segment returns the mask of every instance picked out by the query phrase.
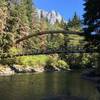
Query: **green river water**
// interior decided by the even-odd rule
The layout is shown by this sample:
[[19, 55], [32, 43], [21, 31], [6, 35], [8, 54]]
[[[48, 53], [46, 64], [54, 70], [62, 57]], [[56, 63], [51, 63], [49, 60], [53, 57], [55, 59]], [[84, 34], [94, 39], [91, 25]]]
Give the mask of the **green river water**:
[[100, 94], [96, 88], [94, 83], [91, 82], [86, 80], [80, 79], [80, 73], [76, 72], [54, 72], [52, 73], [46, 73], [28, 74], [19, 74], [11, 76], [1, 77], [0, 78], [0, 100], [42, 100], [42, 98], [49, 96], [67, 95], [70, 96], [82, 96], [88, 98], [88, 100], [100, 100]]

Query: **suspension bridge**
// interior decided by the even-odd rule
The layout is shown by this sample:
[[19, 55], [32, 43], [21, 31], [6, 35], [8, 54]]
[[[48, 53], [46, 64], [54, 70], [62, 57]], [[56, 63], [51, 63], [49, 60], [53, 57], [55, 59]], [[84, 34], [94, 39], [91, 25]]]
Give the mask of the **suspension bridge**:
[[[89, 43], [84, 46], [85, 47], [81, 46], [75, 46], [77, 47], [69, 46], [63, 46], [63, 49], [62, 47], [54, 49], [50, 49], [40, 50], [33, 50], [33, 52], [24, 53], [20, 53], [19, 55], [19, 53], [14, 55], [15, 56], [22, 56], [35, 55], [48, 54], [52, 54], [59, 53], [57, 54], [62, 53], [66, 54], [73, 53], [100, 53], [100, 50], [98, 49], [99, 47], [100, 49], [100, 41], [94, 41], [95, 40], [94, 39], [99, 38], [100, 38], [100, 35], [96, 34], [98, 35], [92, 36], [90, 34], [90, 36], [87, 34], [83, 32], [76, 32], [70, 31], [60, 30], [54, 31], [55, 30], [51, 31], [47, 31], [37, 32], [34, 34], [32, 34], [22, 37], [21, 38], [16, 40], [15, 43], [16, 44], [18, 45], [19, 43], [30, 38], [43, 35], [50, 34], [60, 34], [61, 33], [65, 35], [70, 34], [74, 34], [82, 36], [89, 37], [91, 41], [92, 40], [93, 39], [93, 41], [92, 41], [91, 42], [95, 47], [92, 48], [90, 48], [91, 43], [90, 45]], [[94, 48], [96, 47], [98, 47], [96, 48]]]

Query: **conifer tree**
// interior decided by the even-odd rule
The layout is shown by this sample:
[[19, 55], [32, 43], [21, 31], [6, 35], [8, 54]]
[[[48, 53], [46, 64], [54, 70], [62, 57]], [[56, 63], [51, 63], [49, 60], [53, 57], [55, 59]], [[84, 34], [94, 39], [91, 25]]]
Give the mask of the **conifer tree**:
[[[97, 28], [100, 28], [100, 0], [83, 0], [85, 1], [84, 6], [85, 6], [84, 11], [85, 9], [85, 14], [83, 15], [84, 19], [84, 23], [87, 27], [87, 32], [90, 33], [97, 30]], [[100, 31], [98, 32], [96, 33], [99, 33]]]
[[[85, 0], [84, 7], [85, 5], [84, 11], [85, 9], [85, 14], [83, 15], [84, 19], [84, 24], [87, 26], [86, 31], [88, 34], [91, 34], [91, 32], [97, 32], [95, 33], [100, 34], [100, 0]], [[98, 69], [97, 67], [97, 73], [99, 73], [100, 75], [100, 65], [99, 67], [100, 63], [100, 54], [98, 54], [98, 67], [97, 65]]]
[[79, 17], [76, 13], [75, 11], [73, 18], [70, 20], [69, 18], [68, 24], [68, 28], [74, 30], [72, 31], [79, 30], [81, 29], [81, 21]]

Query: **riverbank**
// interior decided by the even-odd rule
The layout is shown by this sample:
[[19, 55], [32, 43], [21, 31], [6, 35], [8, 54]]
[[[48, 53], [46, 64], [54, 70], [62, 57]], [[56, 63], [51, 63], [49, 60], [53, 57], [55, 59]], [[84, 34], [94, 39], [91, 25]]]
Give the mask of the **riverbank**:
[[61, 71], [67, 71], [71, 69], [64, 69], [53, 66], [40, 66], [36, 67], [38, 66], [34, 67], [28, 66], [26, 67], [22, 65], [15, 65], [11, 66], [5, 65], [0, 65], [0, 76], [6, 76], [13, 75], [19, 73], [35, 73], [48, 72]]
[[16, 57], [15, 60], [16, 58], [15, 63], [12, 59], [12, 61], [8, 61], [10, 60], [8, 59], [4, 61], [8, 64], [4, 65], [5, 63], [4, 64], [0, 64], [0, 70], [1, 68], [0, 72], [0, 76], [12, 75], [18, 73], [27, 73], [42, 72], [48, 72], [52, 71], [50, 72], [57, 71], [64, 71], [69, 70], [69, 66], [68, 63], [63, 60], [59, 59], [58, 54], [53, 54], [55, 55], [46, 55], [32, 56], [28, 56]]

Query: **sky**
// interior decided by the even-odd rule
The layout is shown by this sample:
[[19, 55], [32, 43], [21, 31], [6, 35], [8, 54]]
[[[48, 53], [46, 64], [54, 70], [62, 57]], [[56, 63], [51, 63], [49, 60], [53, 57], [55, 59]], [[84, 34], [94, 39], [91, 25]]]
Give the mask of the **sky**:
[[84, 9], [83, 2], [84, 4], [84, 0], [34, 0], [34, 3], [36, 7], [47, 11], [51, 11], [54, 10], [60, 13], [64, 18], [64, 19], [69, 20], [67, 19], [71, 19], [75, 12], [77, 13], [80, 18], [82, 18], [82, 16], [84, 12], [83, 7]]

